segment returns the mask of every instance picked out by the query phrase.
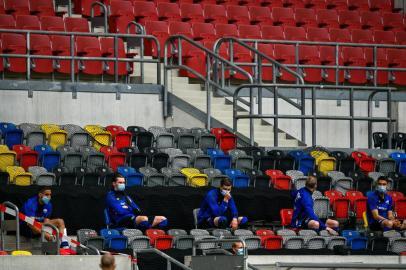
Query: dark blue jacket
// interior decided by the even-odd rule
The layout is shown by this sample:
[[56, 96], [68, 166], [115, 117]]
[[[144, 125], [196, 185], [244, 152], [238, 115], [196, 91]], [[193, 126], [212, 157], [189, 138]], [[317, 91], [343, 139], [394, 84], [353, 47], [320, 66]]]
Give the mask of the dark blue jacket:
[[220, 189], [216, 188], [209, 191], [206, 195], [200, 206], [200, 210], [198, 214], [198, 223], [200, 223], [204, 220], [206, 220], [209, 218], [213, 218], [221, 216], [226, 216], [231, 217], [226, 214], [229, 212], [232, 218], [238, 218], [238, 212], [232, 196], [227, 203], [223, 200], [224, 196], [221, 194]]
[[111, 191], [107, 193], [106, 200], [106, 207], [109, 213], [109, 215], [113, 223], [117, 224], [121, 220], [130, 216], [135, 216], [140, 213], [140, 209], [129, 196], [122, 192]]
[[392, 199], [389, 195], [385, 193], [383, 200], [379, 195], [379, 191], [374, 191], [376, 192], [370, 192], [367, 194], [368, 198], [367, 205], [367, 213], [368, 223], [371, 224], [375, 222], [376, 222], [373, 217], [372, 214], [372, 210], [378, 210], [378, 214], [383, 217], [387, 219], [388, 217], [388, 211], [392, 211], [393, 207]]
[[292, 193], [294, 201], [294, 209], [292, 219], [291, 226], [296, 228], [300, 228], [304, 220], [308, 221], [313, 220], [319, 222], [320, 226], [319, 228], [322, 230], [326, 228], [325, 223], [320, 220], [314, 211], [313, 204], [313, 200], [311, 191], [305, 187], [304, 187]]
[[44, 222], [44, 219], [50, 217], [52, 213], [52, 205], [50, 201], [48, 204], [41, 204], [39, 203], [39, 199], [38, 195], [33, 197], [29, 198], [24, 204], [21, 210], [22, 213], [29, 217], [34, 217], [36, 221], [40, 222]]

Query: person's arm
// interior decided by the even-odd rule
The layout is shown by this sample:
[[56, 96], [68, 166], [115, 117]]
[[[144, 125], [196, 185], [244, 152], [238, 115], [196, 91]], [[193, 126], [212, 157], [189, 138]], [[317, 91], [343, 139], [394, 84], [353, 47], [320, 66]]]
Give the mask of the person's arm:
[[114, 196], [110, 193], [109, 193], [106, 198], [106, 205], [108, 209], [118, 215], [123, 215], [128, 214], [127, 210], [122, 208], [121, 204], [120, 203], [121, 201], [116, 200], [115, 196]]
[[368, 200], [369, 210], [371, 213], [373, 219], [379, 222], [386, 220], [386, 218], [379, 215], [379, 213], [377, 205], [377, 201], [372, 197], [368, 197]]
[[132, 200], [130, 196], [126, 195], [127, 196], [127, 200], [134, 213], [134, 214], [138, 214], [141, 213], [141, 210], [137, 204]]
[[216, 199], [214, 195], [212, 194], [208, 194], [208, 196], [206, 198], [208, 205], [215, 217], [216, 216], [221, 216], [226, 210], [228, 206], [228, 201], [227, 203], [224, 199], [219, 206]]
[[322, 230], [326, 229], [326, 227], [325, 223], [321, 221], [317, 215], [315, 213], [313, 207], [312, 198], [309, 196], [302, 196], [301, 201], [303, 205], [303, 207], [307, 217], [311, 220], [317, 221], [319, 224], [319, 228]]
[[238, 218], [238, 212], [237, 208], [233, 199], [233, 197], [231, 197], [229, 201], [229, 204], [228, 204], [230, 208], [231, 212], [233, 218]]

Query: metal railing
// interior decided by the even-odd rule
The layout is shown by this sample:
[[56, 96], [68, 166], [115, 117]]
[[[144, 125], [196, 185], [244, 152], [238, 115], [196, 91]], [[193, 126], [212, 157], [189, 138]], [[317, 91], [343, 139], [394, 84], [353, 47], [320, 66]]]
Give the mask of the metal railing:
[[[406, 45], [380, 44], [360, 43], [328, 42], [298, 41], [278, 40], [250, 39], [238, 39], [245, 44], [252, 44], [251, 47], [257, 49], [259, 44], [272, 44], [295, 45], [295, 63], [282, 65], [282, 66], [296, 69], [296, 73], [303, 74], [303, 70], [306, 68], [315, 68], [325, 70], [335, 69], [336, 86], [340, 84], [339, 80], [340, 76], [339, 75], [340, 71], [363, 70], [369, 73], [368, 79], [373, 78], [373, 85], [377, 87], [377, 77], [378, 71], [387, 71], [391, 73], [398, 71], [406, 71], [406, 68], [392, 67], [382, 67], [378, 66], [378, 49], [386, 49], [390, 48], [395, 49], [406, 49]], [[335, 64], [318, 65], [312, 64], [301, 64], [299, 61], [300, 57], [299, 52], [299, 45], [322, 46], [335, 47]], [[342, 47], [355, 47], [368, 48], [372, 49], [373, 64], [372, 66], [340, 65], [340, 55]], [[276, 75], [274, 62], [268, 63], [263, 63], [260, 57], [255, 57], [253, 63], [242, 63], [230, 61], [238, 66], [246, 66], [254, 68], [254, 80], [259, 83], [262, 83], [262, 78], [261, 67], [273, 67], [273, 78], [272, 82], [276, 83]], [[227, 44], [227, 42], [219, 42], [217, 47], [215, 48], [218, 53], [221, 48], [221, 44]], [[391, 75], [389, 79], [394, 79], [394, 74], [389, 74]], [[234, 37], [233, 42], [237, 41]], [[225, 38], [226, 41], [231, 38]], [[345, 75], [346, 79], [349, 75]]]
[[[43, 31], [35, 30], [20, 30], [0, 29], [0, 33], [16, 33], [25, 35], [26, 39], [26, 48], [27, 52], [24, 54], [14, 54], [4, 53], [0, 54], [0, 57], [7, 59], [8, 58], [23, 58], [27, 59], [26, 68], [26, 79], [31, 80], [31, 60], [36, 59], [48, 59], [56, 61], [59, 60], [70, 60], [70, 81], [72, 82], [79, 81], [79, 76], [80, 72], [77, 73], [77, 77], [75, 81], [75, 61], [84, 61], [88, 60], [108, 62], [114, 61], [114, 66], [115, 70], [114, 77], [114, 82], [119, 82], [118, 65], [120, 62], [131, 63], [155, 63], [157, 67], [156, 75], [157, 77], [157, 84], [161, 84], [161, 78], [160, 59], [145, 59], [143, 49], [140, 53], [140, 58], [133, 58], [133, 55], [128, 53], [128, 47], [127, 50], [127, 57], [125, 58], [119, 57], [118, 44], [118, 39], [121, 38], [125, 40], [130, 40], [132, 39], [139, 40], [142, 45], [146, 39], [147, 40], [155, 44], [158, 54], [161, 49], [158, 39], [154, 36], [150, 35], [118, 34], [94, 33], [72, 32]], [[42, 55], [33, 55], [30, 49], [31, 43], [31, 35], [66, 36], [70, 36], [70, 55], [66, 56]], [[80, 36], [93, 37], [109, 37], [114, 38], [114, 57], [92, 57], [76, 56], [75, 47], [75, 38]], [[142, 68], [141, 75], [143, 81], [144, 74]], [[103, 82], [103, 72], [101, 76]], [[4, 80], [4, 71], [2, 74]], [[54, 75], [55, 71], [52, 74]]]
[[[312, 145], [317, 145], [316, 124], [316, 120], [346, 120], [350, 121], [350, 127], [349, 131], [350, 139], [350, 148], [354, 148], [354, 121], [368, 121], [368, 147], [372, 148], [372, 123], [377, 122], [383, 122], [387, 123], [388, 141], [388, 147], [391, 148], [392, 124], [395, 120], [392, 116], [392, 91], [397, 88], [385, 87], [346, 86], [295, 85], [283, 84], [250, 84], [248, 85], [242, 85], [236, 88], [233, 97], [233, 131], [238, 132], [238, 120], [243, 119], [273, 119], [274, 146], [278, 146], [279, 119], [293, 119], [302, 120], [301, 132], [302, 136], [301, 140], [305, 142], [306, 124], [304, 120], [308, 119], [312, 120]], [[349, 94], [349, 116], [337, 116], [317, 115], [316, 110], [316, 90], [322, 89], [348, 90]], [[279, 113], [278, 105], [279, 99], [289, 100], [278, 92], [284, 88], [297, 88], [301, 89], [301, 104], [296, 104], [291, 101], [289, 102], [302, 111], [300, 115], [288, 115]], [[252, 92], [257, 88], [263, 88], [273, 94], [273, 107], [274, 113], [270, 114], [254, 113], [254, 101]], [[368, 98], [368, 117], [354, 116], [354, 90], [366, 91], [370, 91]], [[372, 117], [372, 103], [374, 96], [379, 93], [386, 93], [387, 109], [387, 117]], [[240, 92], [244, 89], [248, 89], [250, 93], [249, 96], [250, 110], [248, 115], [238, 115], [238, 108], [237, 104]], [[306, 116], [305, 99], [306, 101], [305, 93], [306, 88], [311, 90], [311, 114]], [[255, 141], [254, 134], [254, 126], [250, 120], [250, 141], [253, 146]], [[258, 106], [262, 106], [263, 99], [258, 99]]]
[[369, 264], [365, 263], [294, 263], [276, 262], [275, 267], [276, 269], [280, 269], [282, 268], [288, 270], [292, 269], [293, 268], [309, 268], [311, 269], [316, 268], [320, 268], [335, 269], [339, 268], [350, 269], [402, 269], [406, 268], [406, 264], [377, 264], [373, 263]]
[[[54, 225], [49, 223], [43, 223], [41, 229], [41, 249], [43, 254], [52, 254], [57, 253], [54, 255], [59, 255], [60, 253], [60, 249], [59, 249], [61, 241], [59, 233], [60, 233], [58, 228]], [[50, 232], [48, 232], [47, 228], [49, 228], [53, 235], [53, 231], [55, 231], [55, 241], [47, 241], [45, 235]]]
[[[103, 3], [96, 1], [98, 2], [93, 2], [91, 5], [91, 19], [95, 18], [94, 13], [95, 7], [98, 6], [102, 9], [103, 18], [104, 30], [105, 33], [108, 33], [108, 18], [107, 20], [109, 13], [108, 8]], [[92, 33], [94, 30], [93, 24], [92, 23]]]
[[171, 264], [173, 263], [174, 264], [182, 269], [187, 270], [193, 270], [193, 269], [187, 266], [170, 256], [157, 249], [153, 248], [148, 248], [150, 249], [144, 249], [136, 251], [133, 252], [133, 257], [136, 258], [137, 258], [137, 253], [154, 253], [165, 259], [167, 262], [167, 270], [171, 270], [172, 266]]
[[5, 241], [6, 227], [5, 214], [10, 214], [8, 215], [14, 216], [16, 223], [16, 250], [20, 250], [20, 229], [19, 208], [14, 204], [8, 201], [1, 203], [5, 206], [13, 210], [10, 210], [15, 212], [13, 213], [8, 210], [4, 212], [0, 212], [0, 224], [1, 250], [5, 250]]
[[[229, 94], [231, 94], [212, 78], [212, 74], [213, 70], [212, 65], [215, 60], [217, 63], [227, 67], [228, 69], [233, 70], [245, 76], [250, 83], [254, 82], [252, 77], [248, 72], [227, 60], [195, 41], [183, 35], [175, 35], [168, 38], [165, 43], [164, 52], [164, 110], [163, 108], [165, 118], [169, 116], [169, 109], [168, 90], [169, 86], [168, 77], [168, 71], [174, 69], [182, 69], [191, 73], [200, 79], [205, 83], [206, 96], [207, 100], [206, 107], [207, 112], [206, 128], [210, 129], [211, 125], [211, 93], [212, 95], [211, 87], [215, 87], [220, 90]], [[205, 74], [202, 74], [195, 70], [184, 64], [182, 59], [183, 45], [182, 43], [186, 43], [199, 50], [204, 54], [206, 62], [206, 67]], [[240, 101], [245, 102], [242, 98]]]

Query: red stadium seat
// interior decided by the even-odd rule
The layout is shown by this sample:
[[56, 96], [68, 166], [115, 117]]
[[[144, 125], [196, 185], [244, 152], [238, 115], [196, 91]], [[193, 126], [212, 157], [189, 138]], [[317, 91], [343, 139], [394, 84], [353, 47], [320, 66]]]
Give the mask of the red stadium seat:
[[[406, 68], [406, 53], [404, 49], [387, 49], [387, 53], [389, 65], [390, 67], [399, 68]], [[406, 75], [405, 77], [406, 72], [400, 71], [396, 71], [392, 72], [393, 79], [392, 77], [392, 82], [398, 85], [406, 85]]]
[[343, 29], [331, 28], [330, 31], [330, 40], [333, 42], [345, 42], [350, 43], [351, 41], [351, 34], [349, 30], [347, 29]]
[[226, 7], [227, 13], [228, 23], [237, 24], [249, 24], [250, 22], [249, 12], [247, 7], [243, 6], [238, 6], [232, 5]]
[[239, 25], [239, 34], [240, 38], [251, 39], [262, 39], [261, 30], [259, 26], [260, 25]]
[[135, 16], [133, 6], [131, 2], [127, 1], [112, 1], [110, 7], [110, 11], [108, 20], [109, 22], [109, 32], [116, 33], [128, 33], [127, 31], [127, 27], [130, 22], [133, 21]]
[[329, 42], [330, 40], [330, 36], [328, 31], [327, 28], [326, 28], [311, 27], [307, 28], [307, 37], [308, 41], [316, 41]]
[[305, 5], [302, 0], [282, 0], [283, 6], [283, 7], [300, 8], [304, 8], [305, 6]]
[[[295, 64], [295, 46], [293, 45], [275, 44], [274, 47], [274, 56], [277, 61], [282, 63], [283, 64], [287, 65], [291, 64]], [[296, 77], [284, 70], [280, 70], [281, 74], [279, 78], [284, 81], [288, 81], [292, 82], [296, 81]]]
[[292, 185], [291, 179], [289, 176], [283, 175], [278, 175], [280, 176], [271, 177], [271, 181], [273, 186], [273, 188], [283, 190], [290, 190], [291, 188], [291, 183]]
[[54, 16], [44, 16], [40, 18], [41, 24], [41, 30], [48, 31], [61, 31], [61, 32], [65, 31], [65, 27], [64, 23], [63, 18]]
[[[91, 15], [91, 9], [92, 3], [96, 2], [93, 0], [73, 0], [73, 10], [75, 14], [82, 14], [83, 16], [90, 17]], [[93, 10], [94, 10], [94, 16], [99, 16], [103, 13], [101, 13], [101, 9], [100, 7], [96, 5]], [[109, 4], [113, 3], [112, 2], [111, 0]], [[37, 0], [32, 0], [35, 1]]]
[[351, 155], [354, 159], [359, 168], [366, 174], [370, 172], [375, 171], [376, 160], [368, 155], [367, 153], [359, 151], [353, 151]]
[[268, 229], [258, 229], [260, 230], [256, 230], [255, 234], [261, 238], [261, 245], [264, 246], [265, 240], [267, 238], [270, 236], [274, 236], [275, 235], [273, 231]]
[[398, 191], [389, 191], [387, 192], [389, 196], [391, 196], [394, 203], [395, 205], [396, 203], [396, 202], [398, 199], [405, 198], [404, 194], [402, 192]]
[[0, 0], [0, 14], [5, 14], [4, 0]]
[[191, 22], [189, 23], [200, 22], [204, 22], [203, 10], [200, 4], [184, 3], [180, 5], [180, 12], [182, 21]]
[[[300, 45], [299, 48], [299, 62], [300, 64], [309, 65], [321, 65], [319, 50], [317, 46], [309, 45]], [[304, 68], [303, 72], [305, 81], [313, 83], [321, 82], [322, 80], [321, 68]]]
[[354, 30], [351, 30], [352, 42], [355, 43], [374, 43], [374, 39], [373, 32], [369, 30], [356, 29], [352, 29]]
[[230, 24], [215, 24], [216, 34], [218, 38], [227, 37], [239, 37], [238, 29], [236, 25]]
[[282, 3], [269, 0], [254, 0], [255, 4], [257, 4], [257, 5], [266, 7], [272, 5], [270, 4], [274, 5], [278, 5], [278, 3], [281, 7], [282, 5]]
[[317, 27], [318, 23], [317, 22], [317, 18], [316, 13], [314, 9], [302, 8], [296, 8], [295, 12], [295, 16], [296, 26], [302, 26], [309, 27], [309, 26], [313, 27]]
[[276, 235], [274, 236], [269, 236], [265, 239], [264, 240], [264, 248], [267, 249], [271, 250], [282, 249], [283, 243], [283, 238], [280, 236]]
[[342, 198], [336, 198], [334, 201], [332, 205], [333, 206], [332, 208], [334, 212], [335, 218], [339, 220], [348, 220], [350, 212], [350, 201], [349, 199], [345, 197], [340, 197]]
[[276, 7], [272, 8], [272, 17], [274, 25], [281, 25], [285, 26], [289, 25], [291, 26], [295, 26], [296, 24], [294, 17], [294, 13], [292, 8], [285, 8]]
[[363, 198], [365, 197], [362, 192], [354, 190], [350, 190], [352, 191], [347, 191], [345, 195], [345, 197], [349, 199], [351, 204], [351, 207], [355, 206], [354, 205], [355, 200], [360, 199], [358, 198]]
[[211, 128], [211, 133], [216, 136], [216, 139], [220, 149], [224, 151], [224, 152], [228, 152], [228, 151], [236, 148], [237, 137], [234, 134], [223, 128]]
[[159, 20], [170, 21], [181, 21], [180, 11], [179, 7], [177, 3], [169, 3], [159, 2], [161, 3], [157, 3], [157, 8], [158, 16]]
[[[385, 48], [378, 48], [377, 51], [377, 66], [380, 67], [388, 67], [389, 63], [387, 59], [387, 53]], [[377, 84], [382, 85], [383, 85], [387, 84], [389, 79], [388, 75], [389, 75], [388, 71], [377, 71]], [[374, 66], [373, 49], [371, 48], [365, 48], [365, 56], [367, 64], [367, 66]]]
[[280, 212], [281, 226], [285, 227], [286, 226], [290, 226], [291, 224], [293, 213], [293, 209], [280, 209]]
[[[1, 33], [2, 47], [2, 53], [7, 54], [27, 54], [26, 41], [25, 36], [21, 34], [7, 33]], [[13, 73], [25, 73], [27, 70], [27, 60], [24, 58], [17, 58], [7, 57], [3, 58], [6, 63], [5, 69]]]
[[288, 26], [284, 27], [285, 36], [287, 40], [301, 41], [305, 41], [307, 40], [305, 28], [301, 27], [297, 27]]
[[155, 229], [148, 229], [147, 231], [146, 229], [146, 234], [150, 239], [150, 241], [151, 245], [160, 250], [164, 250], [172, 248], [172, 244], [173, 238], [172, 236], [166, 234], [163, 230]]
[[282, 27], [280, 26], [262, 25], [264, 26], [261, 26], [262, 33], [262, 37], [265, 39], [274, 40], [284, 40], [285, 38], [284, 32]]
[[304, 3], [306, 8], [322, 9], [326, 9], [326, 1], [324, 0], [305, 0], [303, 1]]
[[406, 32], [402, 31], [398, 31], [400, 32], [395, 32], [396, 42], [398, 44], [402, 45], [406, 45]]
[[37, 152], [32, 150], [29, 146], [23, 145], [14, 145], [13, 148], [13, 152], [14, 150], [17, 154], [17, 161], [19, 162], [19, 166], [24, 168], [26, 172], [30, 166], [37, 166], [38, 162], [38, 154]]
[[249, 7], [250, 16], [251, 20], [251, 24], [259, 24], [260, 26], [265, 25], [273, 25], [273, 23], [271, 13], [269, 8], [265, 7], [256, 6], [253, 6]]
[[317, 19], [318, 25], [319, 27], [334, 28], [338, 28], [339, 26], [338, 18], [338, 14], [336, 10], [330, 10], [324, 9], [326, 10], [321, 9], [323, 10], [318, 10], [317, 15]]
[[30, 0], [30, 10], [31, 14], [36, 15], [41, 17], [44, 16], [54, 16], [55, 14], [54, 1], [52, 0]]
[[135, 20], [139, 23], [144, 24], [148, 21], [157, 21], [158, 19], [158, 15], [156, 7], [154, 3], [153, 2], [135, 1], [134, 3], [133, 1]]
[[225, 8], [224, 6], [208, 4], [204, 6], [204, 11], [205, 21], [208, 22], [215, 24], [220, 23], [227, 23], [228, 21]]
[[347, 0], [348, 9], [351, 10], [365, 10], [365, 11], [369, 10], [369, 0]]
[[216, 40], [216, 36], [215, 31], [213, 24], [209, 23], [194, 23], [192, 24], [193, 38], [198, 41], [201, 40]]
[[116, 171], [119, 166], [124, 166], [125, 164], [126, 155], [123, 153], [118, 151], [115, 147], [108, 146], [104, 146], [100, 148], [100, 152], [102, 152], [105, 156], [105, 158], [109, 167], [113, 169], [113, 171]]
[[83, 18], [79, 18], [67, 17], [64, 20], [65, 24], [65, 28], [67, 32], [90, 32], [89, 29], [89, 25], [87, 19]]
[[192, 31], [191, 24], [187, 22], [170, 22], [169, 25], [169, 34], [172, 35], [183, 35], [187, 37], [192, 38]]
[[324, 192], [324, 194], [328, 199], [329, 197], [330, 204], [333, 205], [334, 201], [339, 198], [342, 198], [343, 196], [343, 195], [340, 191], [334, 190], [328, 190]]
[[376, 12], [366, 11], [362, 11], [361, 14], [361, 25], [363, 29], [368, 29], [372, 28], [376, 30], [379, 30], [383, 28], [383, 26], [382, 17], [377, 14]]
[[[164, 57], [164, 50], [163, 50], [165, 42], [169, 36], [168, 29], [168, 23], [164, 21], [147, 21], [145, 26], [146, 34], [153, 35], [158, 39], [160, 45], [161, 51], [159, 58], [160, 57]], [[149, 40], [145, 40], [145, 54], [151, 56], [157, 57], [157, 49], [155, 43], [154, 43]]]
[[19, 15], [28, 15], [30, 14], [29, 1], [27, 0], [4, 0], [4, 8], [6, 13], [14, 16]]
[[[52, 50], [50, 36], [46, 35], [42, 35], [34, 34], [30, 36], [30, 46], [31, 54], [36, 55], [41, 55], [52, 56]], [[53, 60], [49, 59], [42, 59], [36, 58], [38, 59], [32, 59], [32, 69], [34, 72], [41, 73], [52, 73], [54, 68], [53, 65]]]
[[369, 0], [369, 7], [371, 11], [379, 11], [384, 12], [382, 11], [391, 12], [393, 11], [392, 3], [392, 0]]
[[[59, 56], [70, 56], [71, 54], [70, 37], [68, 36], [51, 36], [51, 40], [53, 52], [54, 55]], [[69, 60], [58, 60], [56, 69], [58, 73], [70, 74], [71, 72], [71, 61]], [[76, 59], [74, 62], [74, 73], [76, 74], [78, 71], [78, 65]], [[76, 54], [76, 46], [74, 46], [74, 57]]]
[[110, 126], [106, 126], [106, 130], [110, 132], [112, 134], [112, 138], [114, 143], [114, 146], [119, 150], [123, 148], [130, 147], [132, 143], [132, 133], [125, 130], [123, 127], [115, 125], [108, 125]]
[[339, 23], [341, 28], [346, 28], [357, 29], [361, 28], [361, 22], [359, 12], [355, 10], [350, 11], [348, 10], [339, 10], [338, 13]]
[[[336, 48], [332, 46], [320, 46], [320, 58], [322, 65], [329, 66], [331, 67], [326, 67], [324, 73], [324, 80], [331, 83], [336, 83], [336, 79], [341, 84], [344, 80], [344, 72], [341, 68], [338, 73], [338, 78], [336, 78], [336, 69], [332, 66], [336, 65]], [[343, 65], [343, 60], [341, 52], [339, 52], [338, 57], [338, 63], [339, 65]]]
[[[102, 57], [100, 43], [99, 39], [97, 37], [77, 36], [76, 39], [77, 52], [78, 56], [87, 57]], [[96, 60], [80, 60], [80, 65], [79, 69], [85, 74], [92, 75], [101, 75], [103, 72], [103, 68], [102, 61]]]
[[161, 236], [166, 235], [165, 231], [157, 229], [147, 229], [145, 233], [150, 239], [150, 244], [153, 245], [154, 245], [155, 241], [155, 239], [157, 236]]
[[[342, 48], [342, 53], [344, 64], [344, 65], [349, 66], [366, 67], [367, 64], [363, 48], [361, 47], [346, 47]], [[349, 75], [348, 81], [355, 84], [362, 84], [366, 83], [367, 78], [366, 75], [366, 71], [364, 70], [357, 70], [351, 69], [347, 71]]]
[[17, 29], [30, 30], [41, 30], [40, 22], [38, 17], [33, 15], [17, 15], [16, 18], [16, 27]]
[[397, 215], [397, 219], [402, 220], [406, 220], [406, 198], [401, 198], [396, 201], [395, 209], [394, 209]]
[[[272, 58], [274, 57], [274, 46], [271, 44], [258, 44], [258, 50], [262, 52], [264, 54]], [[262, 80], [268, 81], [272, 81], [273, 79], [273, 68], [271, 67], [262, 67]], [[263, 62], [261, 63], [265, 63], [269, 64], [270, 63], [268, 60], [264, 59], [262, 59]]]
[[0, 28], [3, 29], [15, 29], [16, 27], [16, 23], [14, 17], [12, 15], [4, 14], [0, 14]]
[[384, 30], [403, 31], [405, 30], [405, 25], [403, 15], [400, 13], [391, 13], [385, 12], [387, 13], [383, 13], [382, 18], [383, 22], [383, 26]]
[[347, 0], [326, 0], [326, 7], [329, 9], [346, 10], [348, 9], [347, 2]]
[[[110, 37], [101, 37], [100, 39], [101, 51], [103, 57], [115, 57], [114, 42], [114, 38]], [[125, 62], [118, 62], [118, 74], [119, 76], [123, 76], [131, 73], [133, 69], [132, 64], [133, 63]], [[124, 43], [122, 39], [118, 38], [117, 40], [118, 44], [118, 57], [121, 58], [126, 58], [132, 55], [126, 55], [125, 47]], [[107, 68], [105, 71], [107, 74], [112, 76], [115, 75], [115, 62], [113, 61], [107, 61], [106, 64]]]
[[395, 44], [396, 42], [396, 37], [394, 32], [390, 31], [389, 31], [378, 30], [374, 31], [374, 39], [375, 43], [384, 44]]

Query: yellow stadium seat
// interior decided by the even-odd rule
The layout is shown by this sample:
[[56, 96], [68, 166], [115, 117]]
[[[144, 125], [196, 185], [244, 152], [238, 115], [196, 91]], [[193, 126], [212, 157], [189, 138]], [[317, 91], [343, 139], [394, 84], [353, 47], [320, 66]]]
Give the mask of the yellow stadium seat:
[[369, 226], [368, 221], [367, 215], [365, 210], [362, 215], [364, 225], [363, 223], [363, 225], [365, 229], [368, 229]]
[[200, 187], [207, 186], [208, 184], [208, 176], [205, 174], [199, 173], [201, 172], [197, 169], [193, 168], [183, 168], [181, 171], [181, 173], [185, 175], [187, 179], [188, 184], [193, 187]]
[[102, 126], [98, 125], [87, 125], [83, 128], [92, 136], [93, 140], [93, 147], [99, 151], [101, 147], [106, 146], [110, 146], [112, 141], [112, 136], [110, 132], [105, 130]]
[[8, 166], [6, 169], [6, 170], [9, 175], [10, 183], [13, 184], [20, 186], [28, 186], [32, 184], [32, 174], [28, 172], [25, 172], [24, 168], [17, 166]]
[[12, 151], [9, 150], [7, 146], [3, 145], [0, 145], [0, 171], [1, 171], [5, 172], [7, 167], [10, 166], [14, 166], [15, 164], [16, 156], [16, 152]]
[[57, 147], [65, 145], [67, 143], [67, 139], [68, 135], [66, 131], [62, 129], [58, 126], [54, 124], [43, 124], [42, 123], [41, 128], [45, 133], [47, 138], [48, 145], [50, 145], [56, 151]]
[[91, 134], [93, 133], [102, 132], [100, 131], [105, 131], [105, 129], [100, 125], [86, 125], [84, 128], [87, 132]]
[[13, 256], [32, 256], [32, 253], [30, 251], [18, 250], [14, 250], [16, 251], [12, 251], [11, 254]]
[[336, 166], [336, 160], [334, 157], [330, 157], [327, 152], [321, 151], [312, 151], [310, 154], [315, 160], [317, 166], [320, 173], [324, 174], [322, 175], [327, 175], [328, 172], [331, 171], [335, 170]]

